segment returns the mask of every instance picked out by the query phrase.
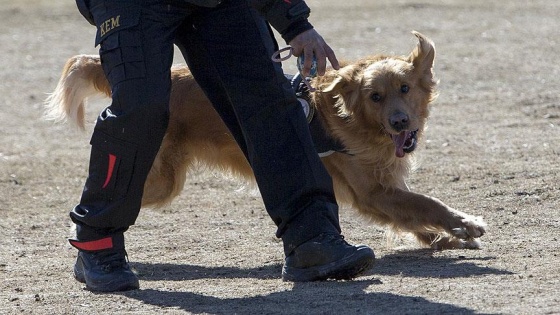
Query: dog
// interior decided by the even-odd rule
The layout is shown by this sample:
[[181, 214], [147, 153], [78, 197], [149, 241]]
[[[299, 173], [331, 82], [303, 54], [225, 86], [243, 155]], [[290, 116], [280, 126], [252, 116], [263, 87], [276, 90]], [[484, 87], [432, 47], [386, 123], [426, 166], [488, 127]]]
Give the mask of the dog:
[[[411, 232], [423, 246], [439, 249], [476, 249], [481, 246], [480, 237], [485, 233], [486, 225], [482, 219], [451, 208], [438, 199], [408, 190], [406, 180], [413, 166], [413, 153], [422, 137], [429, 114], [429, 107], [437, 97], [437, 81], [434, 76], [435, 47], [431, 40], [418, 32], [413, 32], [419, 43], [408, 56], [373, 55], [354, 62], [342, 62], [339, 70], [329, 69], [324, 76], [313, 78], [310, 82], [316, 89], [308, 94], [309, 103], [326, 136], [340, 144], [343, 148], [322, 156], [322, 161], [332, 177], [338, 203], [349, 205], [366, 218], [378, 224], [387, 226], [398, 232]], [[186, 66], [174, 66], [172, 70], [172, 88], [170, 102], [170, 120], [167, 132], [145, 184], [143, 206], [157, 207], [167, 204], [182, 191], [188, 171], [196, 162], [250, 180], [254, 180], [251, 168], [237, 144]], [[70, 120], [83, 129], [86, 99], [99, 94], [110, 97], [111, 91], [103, 72], [99, 56], [77, 55], [67, 61], [57, 86], [46, 102], [48, 117], [57, 120]]]

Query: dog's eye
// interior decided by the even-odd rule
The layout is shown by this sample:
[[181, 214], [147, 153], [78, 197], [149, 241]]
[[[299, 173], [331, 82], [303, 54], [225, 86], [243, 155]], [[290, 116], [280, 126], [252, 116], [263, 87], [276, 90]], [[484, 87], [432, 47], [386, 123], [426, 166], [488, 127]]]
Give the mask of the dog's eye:
[[401, 85], [401, 91], [404, 95], [405, 94], [409, 92], [409, 86], [405, 84]]
[[380, 94], [378, 93], [373, 93], [371, 96], [372, 101], [376, 102], [380, 102], [382, 98]]

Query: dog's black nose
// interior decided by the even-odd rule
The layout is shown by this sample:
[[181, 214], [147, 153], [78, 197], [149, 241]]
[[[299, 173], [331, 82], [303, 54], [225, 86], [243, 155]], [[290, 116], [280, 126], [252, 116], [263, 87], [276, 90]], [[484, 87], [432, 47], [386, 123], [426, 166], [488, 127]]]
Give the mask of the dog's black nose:
[[389, 118], [389, 122], [392, 127], [395, 131], [399, 132], [408, 128], [409, 124], [409, 118], [407, 114], [400, 112], [396, 112]]

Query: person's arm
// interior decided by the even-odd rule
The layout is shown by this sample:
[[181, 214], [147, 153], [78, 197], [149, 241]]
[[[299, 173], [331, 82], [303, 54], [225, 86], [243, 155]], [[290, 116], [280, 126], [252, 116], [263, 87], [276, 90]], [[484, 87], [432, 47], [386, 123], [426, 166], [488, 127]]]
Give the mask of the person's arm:
[[297, 35], [314, 27], [307, 21], [310, 13], [310, 9], [303, 0], [250, 0], [252, 7], [256, 9], [281, 35], [284, 40], [288, 43]]
[[304, 65], [302, 71], [302, 75], [308, 75], [312, 64], [313, 56], [315, 56], [317, 61], [317, 69], [318, 75], [324, 75], [326, 67], [326, 58], [329, 60], [334, 69], [338, 69], [339, 65], [338, 61], [332, 49], [316, 31], [308, 20], [310, 13], [310, 9], [303, 0], [250, 0], [251, 5], [280, 33], [282, 37], [293, 49], [294, 55], [299, 56], [303, 54], [304, 58]]

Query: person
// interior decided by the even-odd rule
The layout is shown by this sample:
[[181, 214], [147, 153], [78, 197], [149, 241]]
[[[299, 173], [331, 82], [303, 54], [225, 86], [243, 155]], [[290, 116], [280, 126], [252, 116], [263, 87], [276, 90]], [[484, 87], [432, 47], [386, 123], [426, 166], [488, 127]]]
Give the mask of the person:
[[79, 250], [73, 273], [75, 278], [92, 291], [120, 291], [140, 288], [138, 277], [130, 268], [125, 248], [124, 233], [135, 221], [140, 210], [144, 184], [168, 126], [171, 83], [170, 74], [173, 57], [174, 44], [178, 46], [193, 75], [229, 129], [251, 165], [267, 212], [278, 227], [276, 235], [283, 240], [285, 256], [282, 277], [284, 281], [307, 281], [354, 278], [370, 268], [374, 261], [374, 252], [365, 245], [349, 245], [342, 236], [331, 179], [315, 151], [303, 111], [279, 63], [272, 62], [271, 57], [278, 47], [270, 27], [274, 27], [293, 49], [294, 54], [308, 57], [302, 72], [309, 73], [313, 54], [317, 59], [319, 75], [324, 75], [327, 58], [335, 69], [339, 67], [333, 51], [308, 21], [309, 8], [303, 0], [76, 0], [78, 9], [86, 19], [97, 27], [95, 44], [99, 49], [103, 69], [112, 89], [112, 103], [99, 114], [92, 136], [89, 171], [79, 203], [69, 214], [76, 227], [76, 236], [68, 241]]

